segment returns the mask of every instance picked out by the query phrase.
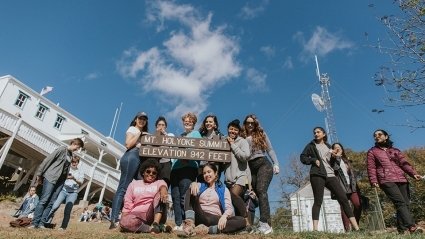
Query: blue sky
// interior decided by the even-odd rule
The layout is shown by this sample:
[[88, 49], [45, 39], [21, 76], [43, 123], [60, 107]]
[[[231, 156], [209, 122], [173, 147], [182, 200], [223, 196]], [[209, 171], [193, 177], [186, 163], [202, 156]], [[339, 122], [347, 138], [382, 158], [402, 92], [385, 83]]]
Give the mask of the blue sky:
[[[321, 73], [329, 73], [331, 80], [330, 91], [338, 136], [344, 145], [357, 151], [366, 150], [373, 144], [372, 133], [377, 127], [387, 129], [400, 149], [423, 145], [423, 130], [413, 131], [399, 126], [415, 118], [425, 119], [424, 107], [403, 110], [385, 107], [385, 90], [374, 85], [373, 76], [380, 66], [388, 61], [388, 57], [378, 53], [368, 45], [388, 38], [377, 17], [396, 10], [390, 2], [358, 1], [269, 1], [265, 0], [255, 1], [80, 1], [19, 1], [5, 0], [0, 3], [3, 18], [0, 22], [0, 75], [11, 74], [37, 91], [48, 85], [55, 88], [46, 97], [108, 136], [116, 108], [124, 102], [115, 138], [122, 142], [130, 120], [138, 110], [149, 113], [151, 130], [157, 116], [165, 115], [169, 122], [169, 131], [176, 134], [182, 131], [180, 116], [188, 110], [198, 112], [200, 122], [206, 114], [212, 112], [218, 116], [222, 131], [226, 132], [227, 123], [236, 118], [242, 119], [249, 113], [257, 114], [273, 145], [283, 168], [291, 155], [298, 155], [308, 141], [312, 139], [312, 127], [324, 125], [324, 114], [317, 111], [311, 102], [311, 93], [320, 93], [320, 86], [315, 73], [314, 53], [318, 55]], [[373, 113], [371, 109], [385, 109], [382, 114]], [[278, 177], [274, 178], [272, 189], [276, 188]], [[278, 200], [277, 194], [273, 193], [272, 200]]]

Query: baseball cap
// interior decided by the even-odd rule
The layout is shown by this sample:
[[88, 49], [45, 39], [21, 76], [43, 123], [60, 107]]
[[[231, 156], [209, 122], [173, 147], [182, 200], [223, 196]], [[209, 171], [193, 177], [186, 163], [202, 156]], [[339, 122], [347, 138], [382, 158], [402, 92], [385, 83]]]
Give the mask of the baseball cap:
[[138, 112], [136, 116], [137, 118], [142, 117], [146, 117], [144, 118], [148, 119], [148, 117], [146, 113], [144, 112]]

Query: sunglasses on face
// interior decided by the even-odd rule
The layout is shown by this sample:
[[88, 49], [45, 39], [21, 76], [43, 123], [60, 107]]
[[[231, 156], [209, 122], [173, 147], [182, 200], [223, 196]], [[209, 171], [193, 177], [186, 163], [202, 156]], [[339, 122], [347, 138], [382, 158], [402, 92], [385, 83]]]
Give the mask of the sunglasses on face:
[[157, 172], [156, 171], [147, 169], [146, 171], [145, 169], [145, 174], [156, 176], [157, 174]]
[[374, 137], [379, 137], [385, 135], [382, 133], [378, 133], [374, 134]]

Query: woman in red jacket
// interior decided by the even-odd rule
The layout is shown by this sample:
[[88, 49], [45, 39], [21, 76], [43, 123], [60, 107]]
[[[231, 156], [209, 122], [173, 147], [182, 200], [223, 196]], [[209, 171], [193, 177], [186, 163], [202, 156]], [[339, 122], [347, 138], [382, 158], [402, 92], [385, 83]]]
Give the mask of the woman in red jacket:
[[373, 136], [375, 140], [375, 146], [370, 149], [367, 154], [367, 168], [369, 180], [372, 187], [380, 187], [394, 204], [397, 212], [397, 217], [398, 231], [403, 234], [407, 231], [411, 233], [416, 232], [423, 232], [423, 229], [417, 226], [409, 210], [410, 198], [409, 183], [405, 175], [406, 174], [417, 180], [421, 180], [421, 177], [406, 159], [399, 149], [393, 147], [393, 143], [385, 130], [379, 129], [374, 132]]

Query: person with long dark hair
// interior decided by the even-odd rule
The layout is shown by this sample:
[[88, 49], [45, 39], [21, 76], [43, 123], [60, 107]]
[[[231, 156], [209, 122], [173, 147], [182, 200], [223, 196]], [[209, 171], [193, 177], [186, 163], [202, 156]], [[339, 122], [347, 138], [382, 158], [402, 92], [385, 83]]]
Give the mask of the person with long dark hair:
[[193, 182], [190, 186], [190, 190], [187, 191], [186, 196], [185, 208], [186, 212], [186, 219], [181, 229], [177, 231], [177, 235], [182, 236], [200, 236], [208, 234], [229, 233], [233, 233], [241, 230], [246, 226], [246, 222], [244, 218], [239, 216], [233, 216], [233, 210], [230, 193], [228, 189], [218, 178], [218, 169], [214, 164], [208, 163], [203, 166], [203, 172], [204, 182]]
[[[220, 132], [219, 127], [218, 117], [212, 114], [208, 114], [204, 119], [198, 131], [202, 137], [202, 138], [211, 139], [224, 139], [224, 135]], [[203, 180], [203, 171], [202, 169], [203, 165], [207, 163], [209, 161], [201, 161], [200, 160], [199, 165], [197, 180], [198, 182], [202, 182]], [[223, 170], [223, 164], [218, 162], [214, 162], [213, 164], [216, 164], [218, 168], [218, 176], [220, 179], [221, 173]]]
[[338, 151], [331, 150], [331, 146], [327, 143], [327, 138], [326, 131], [321, 127], [316, 127], [313, 129], [314, 139], [306, 145], [300, 156], [300, 159], [303, 164], [311, 165], [310, 174], [310, 181], [313, 192], [314, 200], [312, 209], [313, 231], [317, 231], [318, 227], [320, 210], [323, 200], [325, 187], [330, 190], [331, 193], [334, 194], [339, 203], [348, 217], [351, 224], [355, 231], [360, 229], [354, 216], [353, 211], [349, 204], [346, 194], [336, 177], [334, 168], [331, 165], [331, 158], [340, 155]]
[[[361, 197], [360, 190], [357, 184], [356, 176], [351, 163], [345, 153], [343, 145], [339, 143], [334, 143], [331, 147], [332, 150], [335, 151], [336, 156], [331, 158], [331, 164], [335, 170], [337, 178], [345, 191], [346, 195], [352, 206], [355, 219], [359, 223], [362, 210], [361, 201]], [[345, 231], [351, 231], [351, 225], [349, 219], [341, 206], [341, 216], [343, 223]]]
[[[258, 119], [255, 115], [251, 114], [246, 116], [241, 129], [241, 135], [246, 138], [250, 146], [251, 151], [251, 155], [248, 161], [249, 167], [251, 171], [252, 182], [252, 186], [256, 195], [257, 195], [259, 202], [260, 217], [258, 230], [263, 234], [268, 234], [273, 232], [271, 225], [270, 207], [268, 197], [268, 188], [271, 182], [273, 174], [279, 174], [279, 162], [271, 143], [267, 135], [261, 126]], [[273, 163], [273, 165], [267, 157], [267, 154]]]
[[421, 177], [407, 160], [403, 153], [398, 149], [394, 147], [389, 135], [384, 129], [379, 129], [374, 131], [373, 136], [375, 140], [375, 146], [370, 149], [367, 154], [367, 170], [370, 183], [372, 187], [380, 188], [384, 191], [388, 198], [392, 201], [397, 212], [397, 225], [398, 231], [402, 234], [406, 233], [424, 232], [423, 228], [417, 226], [409, 210], [410, 198], [409, 183], [405, 174], [417, 180], [421, 180]]
[[[166, 182], [168, 187], [170, 186], [171, 163], [171, 158], [161, 158], [159, 159], [160, 165], [160, 173], [159, 178], [165, 181]], [[156, 130], [157, 134], [167, 136], [174, 136], [172, 137], [176, 136], [172, 133], [167, 132], [167, 127], [168, 125], [166, 120], [164, 116], [159, 116], [155, 123]]]
[[131, 122], [126, 134], [125, 146], [127, 150], [121, 158], [120, 161], [120, 167], [121, 171], [120, 180], [115, 194], [112, 203], [111, 219], [111, 223], [109, 229], [115, 229], [118, 225], [118, 216], [120, 211], [123, 206], [123, 199], [129, 184], [130, 184], [133, 179], [138, 179], [138, 172], [140, 165], [139, 148], [140, 150], [140, 139], [143, 135], [148, 134], [148, 115], [144, 112], [138, 112]]

